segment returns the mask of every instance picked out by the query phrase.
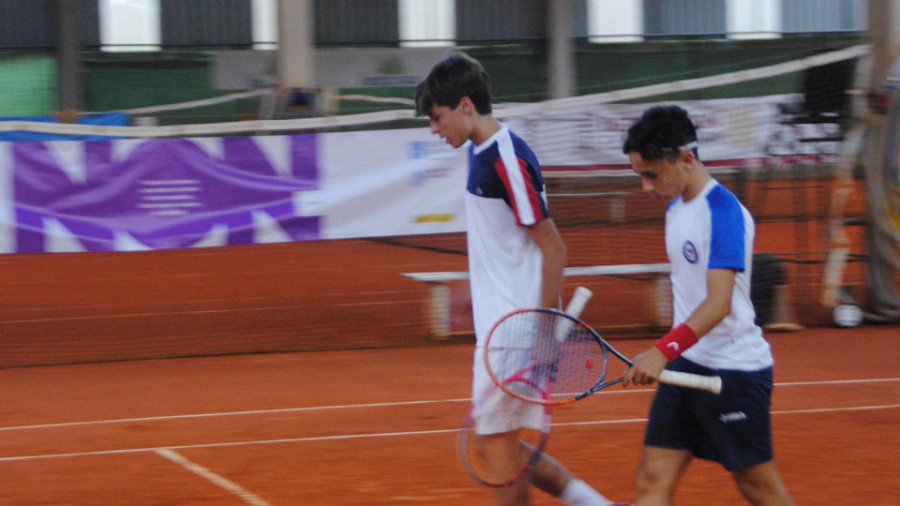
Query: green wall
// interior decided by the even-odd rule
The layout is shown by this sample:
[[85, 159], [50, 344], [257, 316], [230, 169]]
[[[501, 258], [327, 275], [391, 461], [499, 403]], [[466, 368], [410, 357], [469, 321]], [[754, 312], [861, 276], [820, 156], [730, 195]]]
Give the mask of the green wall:
[[13, 55], [0, 58], [0, 116], [29, 116], [51, 114], [58, 109], [57, 77], [56, 60], [53, 56], [45, 55]]
[[[87, 56], [83, 62], [85, 78], [85, 100], [87, 109], [93, 111], [111, 111], [179, 103], [215, 97], [231, 93], [212, 89], [213, 73], [213, 55], [206, 53], [178, 52], [174, 53], [117, 54], [98, 53]], [[257, 113], [257, 100], [244, 100], [212, 106], [146, 115], [156, 117], [160, 124], [206, 123], [244, 119], [247, 114]]]

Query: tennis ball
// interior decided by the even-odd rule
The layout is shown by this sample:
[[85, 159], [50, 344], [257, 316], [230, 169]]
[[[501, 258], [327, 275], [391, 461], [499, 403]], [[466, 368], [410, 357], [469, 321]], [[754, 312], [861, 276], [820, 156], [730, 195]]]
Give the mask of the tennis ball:
[[833, 309], [833, 318], [836, 324], [840, 327], [846, 328], [855, 327], [862, 323], [864, 315], [861, 309], [855, 305], [851, 304], [840, 304]]

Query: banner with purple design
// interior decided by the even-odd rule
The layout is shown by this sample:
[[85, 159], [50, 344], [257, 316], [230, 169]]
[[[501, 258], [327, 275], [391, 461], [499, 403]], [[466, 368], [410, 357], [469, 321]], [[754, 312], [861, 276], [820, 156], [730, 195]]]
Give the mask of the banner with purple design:
[[462, 192], [465, 175], [465, 153], [434, 144], [426, 128], [401, 131], [218, 138], [147, 139], [0, 143], [0, 252], [129, 251], [442, 232], [462, 230]]

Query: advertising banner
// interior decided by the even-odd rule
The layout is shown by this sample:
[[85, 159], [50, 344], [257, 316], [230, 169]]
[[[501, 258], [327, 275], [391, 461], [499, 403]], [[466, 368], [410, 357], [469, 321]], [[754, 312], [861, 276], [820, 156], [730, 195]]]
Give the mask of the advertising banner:
[[[464, 232], [464, 192], [466, 187], [468, 148], [454, 149], [424, 128], [265, 136], [0, 142], [0, 252], [130, 251], [260, 243]], [[701, 159], [709, 166], [743, 167], [790, 163], [790, 158], [835, 156], [840, 147], [826, 125], [816, 125], [821, 131], [807, 131], [806, 126], [784, 121], [783, 105], [796, 97], [776, 96], [755, 98], [680, 102], [698, 125]], [[522, 117], [512, 115], [502, 120], [532, 146], [546, 173], [595, 170], [627, 172], [630, 168], [620, 145], [629, 126], [650, 104], [604, 104], [563, 111], [540, 112]]]
[[465, 177], [465, 151], [454, 152], [423, 129], [408, 131], [216, 138], [0, 143], [0, 252], [127, 251], [443, 232], [462, 230], [462, 193]]

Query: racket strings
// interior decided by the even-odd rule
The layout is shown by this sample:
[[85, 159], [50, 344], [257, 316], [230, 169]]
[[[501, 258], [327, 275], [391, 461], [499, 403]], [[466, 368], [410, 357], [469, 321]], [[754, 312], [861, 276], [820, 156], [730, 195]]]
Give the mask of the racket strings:
[[573, 398], [605, 379], [609, 363], [607, 352], [594, 338], [592, 333], [579, 322], [568, 317], [562, 313], [552, 311], [532, 310], [519, 312], [508, 316], [493, 329], [488, 344], [488, 360], [490, 369], [497, 380], [516, 378], [540, 386], [540, 391], [549, 392], [549, 397], [544, 399], [528, 398], [539, 402]]
[[605, 348], [598, 345], [591, 333], [581, 326], [575, 326], [569, 333], [558, 351], [558, 361], [553, 382], [553, 396], [561, 396], [570, 397], [586, 391], [596, 384], [605, 380], [609, 367], [608, 355]]

